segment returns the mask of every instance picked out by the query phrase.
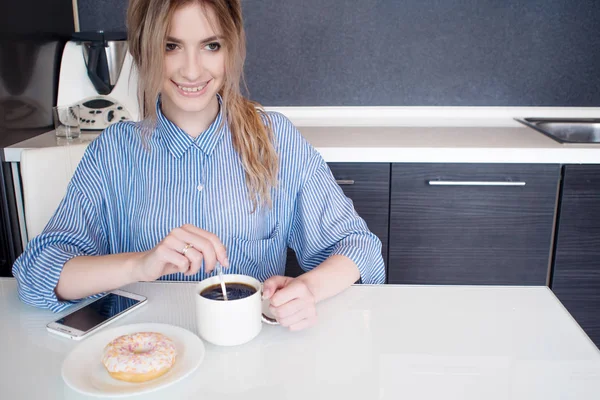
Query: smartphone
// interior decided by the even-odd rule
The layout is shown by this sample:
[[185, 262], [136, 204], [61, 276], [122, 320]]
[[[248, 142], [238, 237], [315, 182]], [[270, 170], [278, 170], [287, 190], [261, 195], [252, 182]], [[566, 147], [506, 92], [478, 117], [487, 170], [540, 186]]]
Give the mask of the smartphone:
[[92, 334], [99, 329], [140, 307], [146, 303], [147, 297], [121, 290], [113, 290], [102, 297], [81, 306], [57, 320], [47, 324], [47, 330], [52, 333], [76, 340], [80, 340]]

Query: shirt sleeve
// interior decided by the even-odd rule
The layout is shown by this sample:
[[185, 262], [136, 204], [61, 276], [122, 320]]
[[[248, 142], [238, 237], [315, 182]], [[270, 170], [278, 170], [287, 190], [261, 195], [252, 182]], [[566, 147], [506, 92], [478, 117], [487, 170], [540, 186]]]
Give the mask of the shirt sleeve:
[[17, 281], [19, 297], [24, 303], [58, 312], [78, 301], [58, 301], [55, 290], [64, 264], [72, 258], [83, 255], [107, 255], [109, 247], [104, 223], [98, 211], [100, 181], [92, 159], [86, 152], [67, 188], [67, 192], [54, 214], [41, 234], [31, 240], [24, 251], [15, 262], [12, 271]]
[[345, 196], [322, 157], [317, 153], [314, 157], [314, 171], [302, 186], [297, 195], [289, 241], [289, 246], [295, 251], [302, 268], [307, 271], [315, 267], [332, 255], [343, 255], [351, 259], [358, 267], [361, 277], [361, 282], [367, 284], [379, 284], [385, 282], [385, 267], [381, 252], [382, 246], [380, 239], [369, 230], [364, 220], [356, 213], [352, 201]]

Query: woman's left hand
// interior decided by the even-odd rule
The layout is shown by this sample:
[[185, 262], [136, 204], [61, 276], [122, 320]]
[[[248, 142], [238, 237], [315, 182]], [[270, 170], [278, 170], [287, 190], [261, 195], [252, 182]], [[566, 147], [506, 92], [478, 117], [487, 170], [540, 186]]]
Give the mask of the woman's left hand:
[[315, 297], [311, 292], [307, 284], [300, 279], [281, 276], [274, 276], [264, 281], [263, 292], [263, 298], [270, 299], [270, 311], [280, 324], [292, 331], [298, 331], [309, 327], [315, 324], [317, 320], [316, 305]]

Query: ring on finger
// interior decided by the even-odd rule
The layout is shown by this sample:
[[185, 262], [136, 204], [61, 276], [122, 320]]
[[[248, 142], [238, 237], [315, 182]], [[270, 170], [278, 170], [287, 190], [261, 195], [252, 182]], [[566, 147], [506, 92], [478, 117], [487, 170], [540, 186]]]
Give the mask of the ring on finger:
[[188, 242], [182, 250], [181, 249], [181, 254], [185, 256], [187, 252], [189, 249], [195, 247], [191, 244], [189, 243]]

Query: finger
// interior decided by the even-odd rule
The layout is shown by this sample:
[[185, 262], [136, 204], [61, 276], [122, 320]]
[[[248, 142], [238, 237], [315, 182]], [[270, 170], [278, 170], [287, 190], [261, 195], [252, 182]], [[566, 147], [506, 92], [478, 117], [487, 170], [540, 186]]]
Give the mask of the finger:
[[299, 322], [288, 327], [289, 331], [297, 331], [305, 329], [315, 325], [317, 321], [317, 317], [315, 316], [303, 320]]
[[308, 306], [303, 308], [297, 312], [291, 315], [281, 318], [277, 318], [277, 320], [282, 326], [286, 327], [290, 327], [304, 320], [309, 318], [316, 317], [316, 310], [314, 306], [312, 307]]
[[180, 238], [181, 235], [176, 233], [172, 231], [163, 241], [162, 243], [163, 250], [167, 249], [171, 252], [184, 256], [190, 249], [196, 247], [194, 244], [184, 239]]
[[216, 255], [216, 259], [225, 267], [229, 267], [229, 263], [225, 246], [222, 243], [219, 237], [210, 232], [201, 229], [195, 226], [190, 224], [186, 224], [181, 228], [195, 235], [201, 236], [206, 239], [211, 243], [213, 248]]
[[270, 306], [269, 311], [278, 319], [288, 317], [298, 312], [307, 307], [311, 304], [307, 301], [302, 299], [295, 299], [278, 307]]
[[179, 271], [178, 267], [176, 265], [169, 263], [164, 267], [162, 274], [161, 275], [161, 276], [173, 274], [178, 273]]
[[163, 267], [163, 271], [162, 275], [173, 273], [177, 273], [179, 272], [184, 273], [188, 271], [190, 264], [190, 260], [182, 255], [174, 251], [173, 250], [167, 259], [163, 259], [163, 263], [166, 267]]
[[179, 243], [184, 243], [179, 252], [183, 250], [188, 243], [192, 245], [194, 249], [201, 253], [202, 253], [204, 261], [204, 268], [206, 272], [210, 272], [214, 269], [216, 261], [216, 254], [212, 242], [200, 235], [189, 232], [189, 230], [181, 228], [176, 228], [172, 230], [173, 242], [178, 244], [173, 246], [177, 250]]
[[183, 245], [180, 249], [174, 248], [181, 252], [183, 248], [188, 244], [191, 244], [196, 249], [201, 251], [206, 248], [214, 250], [212, 243], [206, 238], [204, 236], [193, 233], [186, 229], [180, 228], [174, 228], [171, 232], [167, 238], [172, 238], [172, 243], [183, 243]]
[[189, 248], [185, 255], [190, 261], [189, 268], [185, 275], [194, 275], [199, 271], [202, 266], [203, 254], [194, 248]]
[[299, 282], [294, 280], [295, 281], [290, 282], [286, 287], [276, 291], [271, 298], [271, 306], [278, 307], [291, 301], [292, 300], [297, 298], [308, 297], [312, 298], [312, 295], [309, 291], [305, 284]]
[[178, 268], [178, 271], [182, 273], [186, 273], [189, 269], [190, 264], [190, 260], [186, 257], [185, 256], [181, 256], [181, 260], [179, 257], [176, 264]]
[[182, 244], [177, 239], [170, 236], [167, 236], [159, 246], [157, 247], [156, 252], [160, 261], [163, 265], [170, 264], [174, 265], [177, 269], [177, 272], [186, 272], [190, 265], [190, 260], [186, 257], [182, 255], [180, 251], [175, 249]]
[[269, 299], [275, 292], [281, 288], [285, 287], [292, 278], [276, 275], [278, 276], [273, 276], [267, 279], [263, 284], [263, 299]]
[[204, 261], [204, 269], [205, 273], [210, 273], [216, 268], [216, 264], [217, 260], [216, 255], [212, 249], [210, 251], [204, 252], [203, 251]]

